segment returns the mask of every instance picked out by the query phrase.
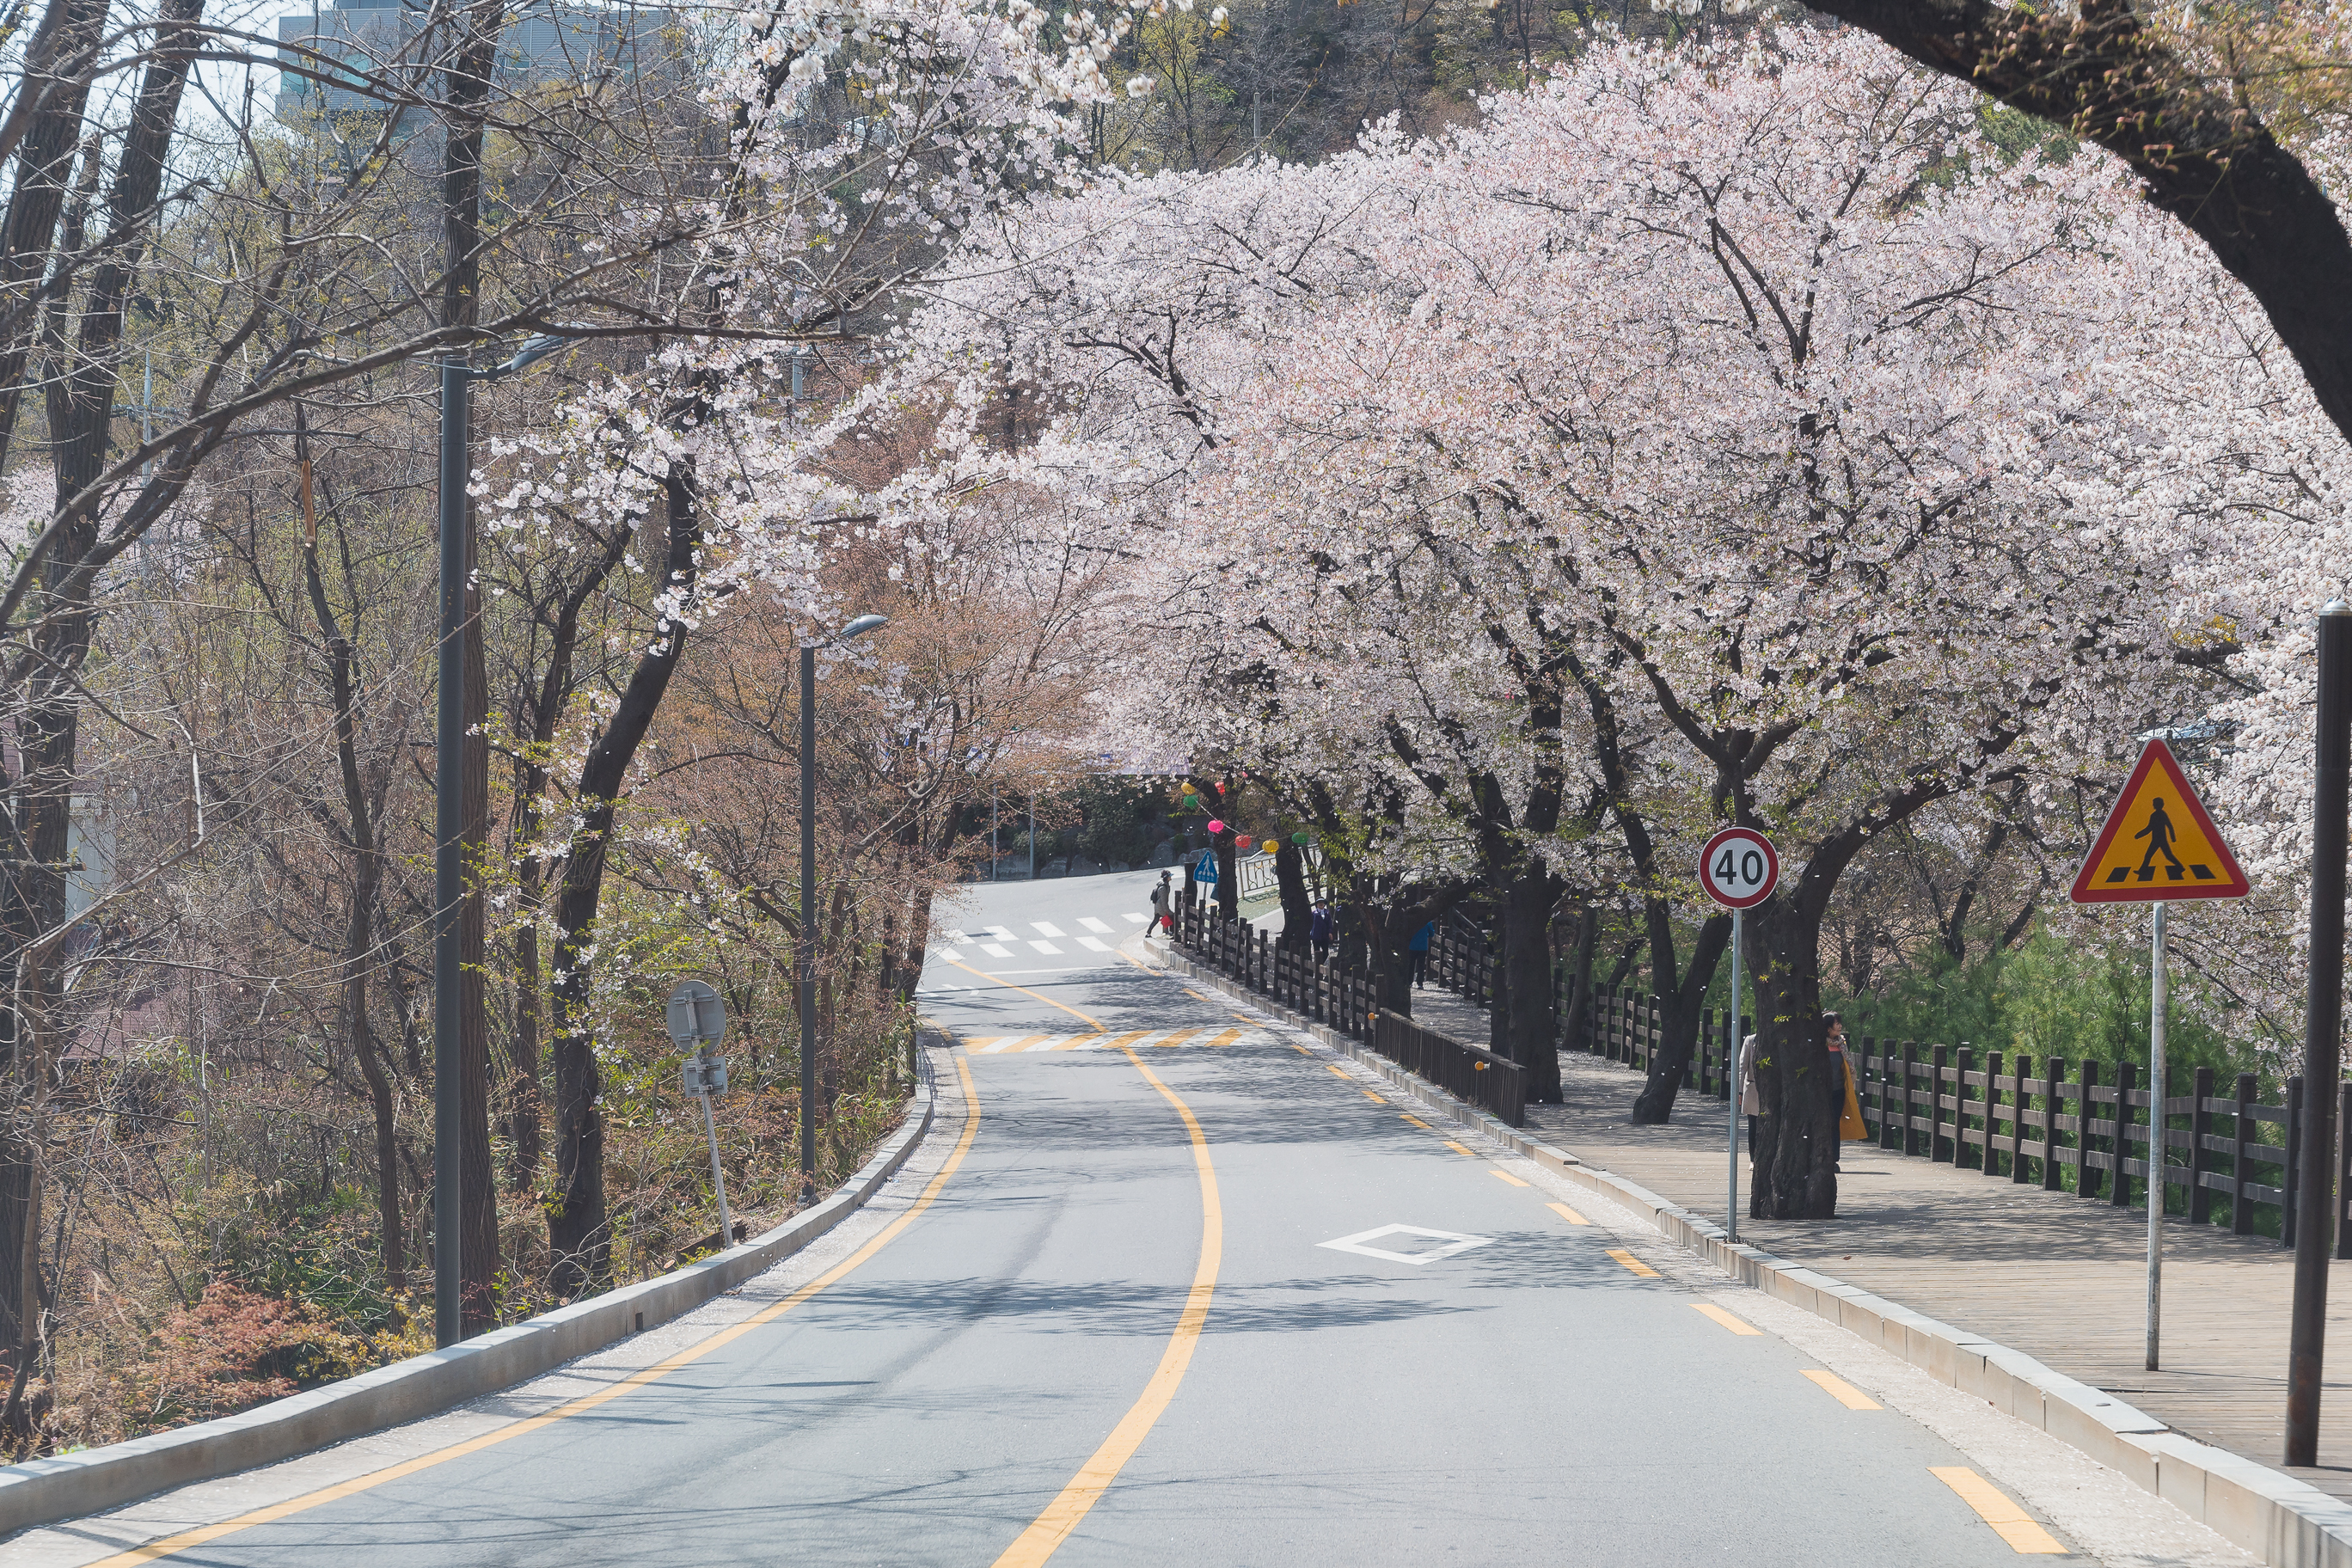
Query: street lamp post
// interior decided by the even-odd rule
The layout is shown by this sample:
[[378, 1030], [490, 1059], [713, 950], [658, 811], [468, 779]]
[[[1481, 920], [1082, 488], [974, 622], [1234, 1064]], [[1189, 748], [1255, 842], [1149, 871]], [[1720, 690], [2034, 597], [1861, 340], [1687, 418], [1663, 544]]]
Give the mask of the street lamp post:
[[463, 748], [465, 734], [464, 670], [461, 641], [470, 531], [466, 495], [469, 469], [468, 425], [471, 384], [517, 373], [575, 340], [572, 333], [537, 336], [500, 365], [476, 371], [462, 350], [441, 360], [438, 486], [439, 620], [436, 795], [436, 818], [434, 942], [435, 1147], [434, 1249], [436, 1344], [452, 1345], [462, 1337], [462, 1084], [457, 1044], [461, 1027], [458, 907], [463, 896]]
[[[800, 650], [801, 714], [801, 837], [800, 922], [798, 964], [801, 1033], [799, 1119], [803, 1205], [815, 1201], [816, 1019], [814, 993], [815, 879], [815, 656], [818, 645], [811, 642]], [[824, 642], [841, 644], [888, 624], [886, 616], [872, 615], [857, 617]]]

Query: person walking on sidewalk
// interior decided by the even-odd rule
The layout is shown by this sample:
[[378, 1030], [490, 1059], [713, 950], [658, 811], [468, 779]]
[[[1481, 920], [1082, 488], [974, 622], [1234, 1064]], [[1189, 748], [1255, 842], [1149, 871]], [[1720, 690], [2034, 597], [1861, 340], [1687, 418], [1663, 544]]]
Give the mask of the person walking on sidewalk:
[[1411, 984], [1415, 988], [1422, 988], [1426, 981], [1429, 952], [1435, 931], [1435, 921], [1431, 920], [1415, 932], [1408, 943], [1411, 961]]
[[1761, 1111], [1760, 1094], [1754, 1076], [1759, 1035], [1752, 1032], [1744, 1037], [1740, 1049], [1738, 1070], [1741, 1112], [1747, 1120], [1748, 1142], [1751, 1161], [1755, 1158], [1759, 1121]]
[[1153, 931], [1161, 931], [1172, 941], [1172, 921], [1171, 873], [1164, 869], [1151, 894], [1152, 921], [1146, 938]]
[[1327, 902], [1318, 902], [1312, 909], [1309, 928], [1309, 939], [1314, 959], [1318, 965], [1328, 962], [1336, 933], [1336, 921]]

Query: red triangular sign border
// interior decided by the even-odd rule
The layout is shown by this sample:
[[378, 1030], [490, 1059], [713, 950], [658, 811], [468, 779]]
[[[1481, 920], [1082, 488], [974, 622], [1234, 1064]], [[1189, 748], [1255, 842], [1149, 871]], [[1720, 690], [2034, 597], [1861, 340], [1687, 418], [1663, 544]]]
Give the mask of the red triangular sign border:
[[[2168, 902], [2245, 897], [2251, 890], [2250, 883], [2194, 789], [2162, 739], [2149, 740], [2076, 875], [2070, 896], [2074, 903]], [[2222, 863], [2223, 877], [2218, 881], [2184, 885], [2168, 883], [2126, 884], [2113, 888], [2091, 886], [2091, 879], [2122, 826], [2126, 807], [2136, 799], [2150, 769], [2160, 769]]]

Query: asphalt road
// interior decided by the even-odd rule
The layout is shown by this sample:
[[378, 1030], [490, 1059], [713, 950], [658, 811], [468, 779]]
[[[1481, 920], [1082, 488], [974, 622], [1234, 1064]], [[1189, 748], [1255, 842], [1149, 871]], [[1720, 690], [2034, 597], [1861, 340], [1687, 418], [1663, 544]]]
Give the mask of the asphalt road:
[[[392, 1447], [279, 1483], [280, 1517], [236, 1513], [253, 1489], [147, 1518], [232, 1524], [168, 1559], [201, 1564], [1001, 1563], [2008, 1563], [2019, 1552], [1963, 1495], [1974, 1460], [1907, 1415], [1870, 1404], [1786, 1338], [1757, 1331], [1679, 1279], [1664, 1246], [1583, 1223], [1533, 1166], [1456, 1142], [1339, 1059], [1129, 960], [1031, 932], [1105, 923], [1107, 948], [1139, 931], [1149, 875], [989, 889], [944, 919], [925, 1013], [971, 1044], [938, 1054], [942, 1124], [862, 1235], [884, 1239], [865, 1261], [783, 1312], [736, 1317], [725, 1342], [593, 1408], [517, 1430], [512, 1405]], [[150, 1561], [106, 1554], [139, 1531], [47, 1531], [0, 1561]], [[983, 925], [1005, 929], [1006, 961], [976, 951]]]

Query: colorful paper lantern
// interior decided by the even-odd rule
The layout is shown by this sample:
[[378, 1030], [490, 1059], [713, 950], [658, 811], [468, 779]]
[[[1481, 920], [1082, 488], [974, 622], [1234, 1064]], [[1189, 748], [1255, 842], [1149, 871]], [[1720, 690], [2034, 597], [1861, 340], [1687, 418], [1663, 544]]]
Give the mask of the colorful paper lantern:
[[1253, 842], [1252, 835], [1239, 835], [1236, 838], [1236, 848], [1245, 851], [1250, 848]]
[[1295, 846], [1305, 847], [1309, 843], [1309, 835], [1304, 831], [1293, 833], [1291, 841]]
[[1220, 833], [1224, 830], [1225, 825], [1222, 820], [1212, 818], [1207, 825], [1208, 831], [1213, 834]]

